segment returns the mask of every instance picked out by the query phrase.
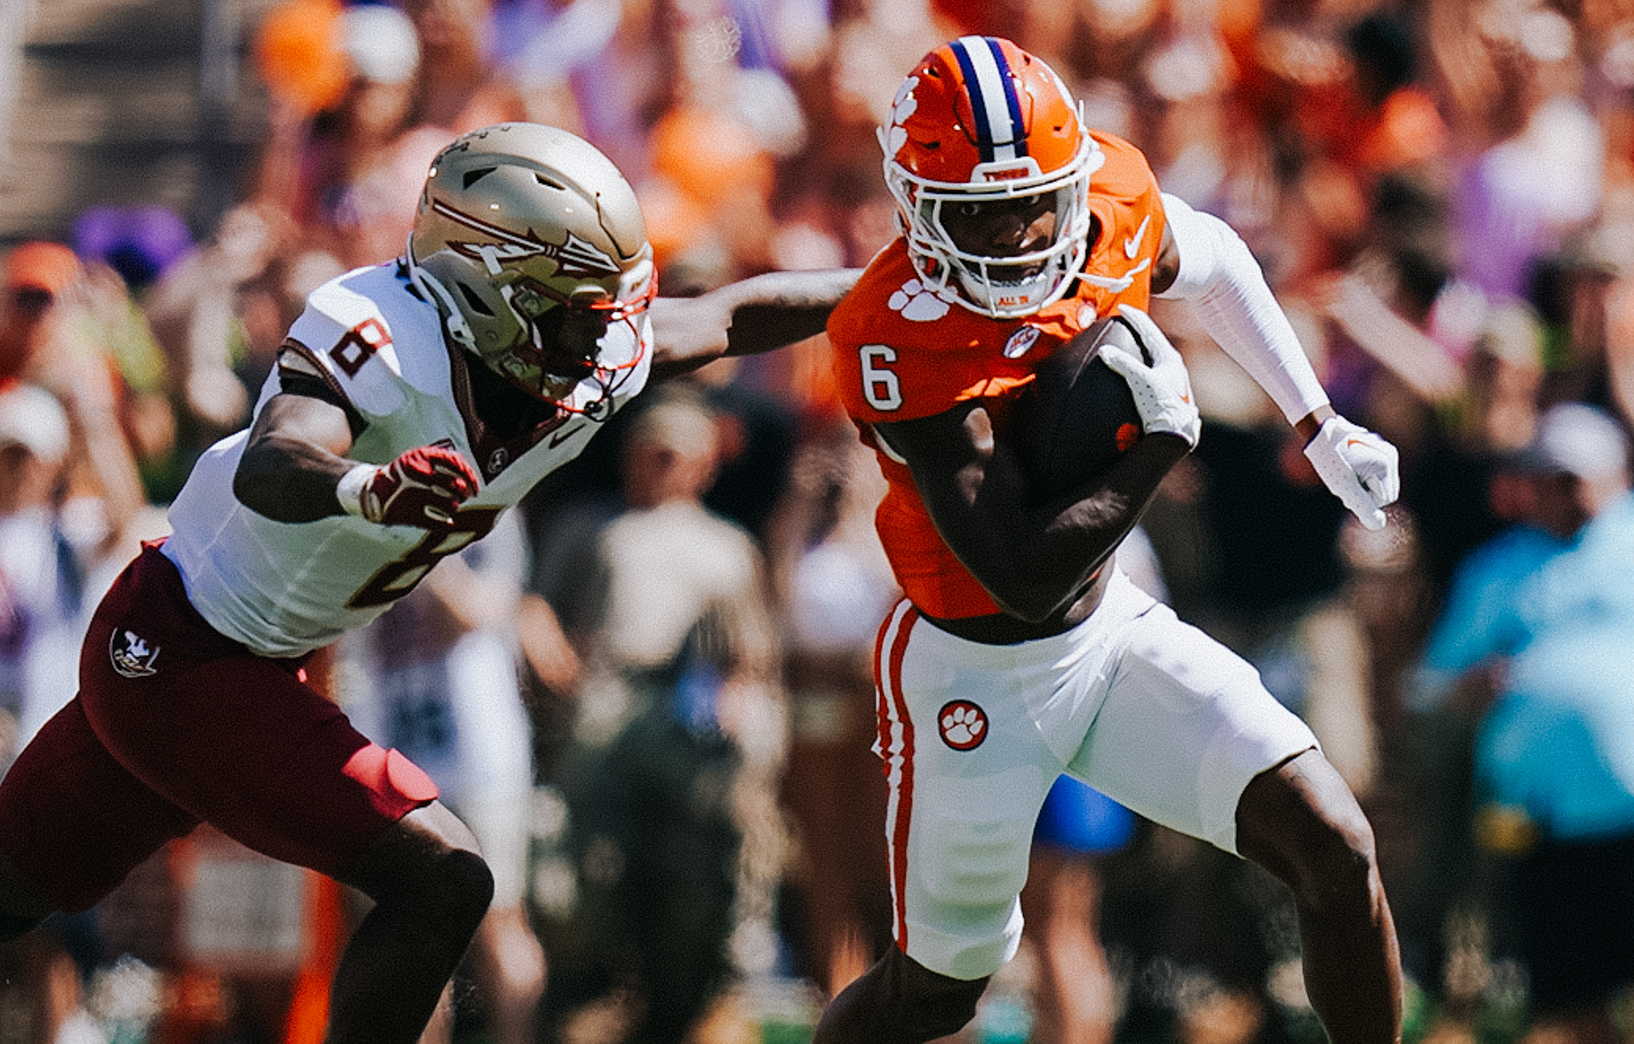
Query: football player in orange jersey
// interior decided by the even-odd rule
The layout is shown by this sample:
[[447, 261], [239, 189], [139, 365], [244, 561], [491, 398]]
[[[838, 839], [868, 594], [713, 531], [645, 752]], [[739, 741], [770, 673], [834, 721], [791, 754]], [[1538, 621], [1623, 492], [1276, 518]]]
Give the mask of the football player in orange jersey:
[[[1016, 953], [1033, 821], [1055, 778], [1066, 772], [1150, 819], [1256, 861], [1291, 887], [1299, 913], [1307, 994], [1336, 1044], [1389, 1044], [1400, 1039], [1402, 985], [1394, 926], [1377, 870], [1372, 828], [1306, 726], [1265, 691], [1253, 667], [1133, 586], [1113, 557], [1166, 473], [1196, 444], [1201, 424], [1181, 357], [1143, 310], [1153, 292], [1190, 299], [1213, 337], [1262, 385], [1306, 440], [1306, 454], [1328, 487], [1369, 527], [1380, 528], [1399, 485], [1395, 448], [1335, 413], [1248, 249], [1226, 224], [1160, 192], [1144, 156], [1127, 142], [1086, 128], [1063, 82], [1041, 61], [1005, 40], [967, 36], [932, 50], [903, 82], [881, 135], [887, 181], [899, 205], [902, 235], [876, 257], [827, 324], [842, 397], [890, 483], [876, 521], [905, 598], [883, 622], [877, 647], [879, 743], [889, 785], [887, 824], [896, 947], [835, 1000], [820, 1022], [814, 1044], [921, 1042], [955, 1032], [972, 1018], [988, 978]], [[1038, 505], [1001, 431], [1008, 405], [1042, 358], [1098, 318], [1113, 313], [1129, 319], [1152, 359], [1114, 350], [1105, 359], [1131, 383], [1145, 433], [1108, 471], [1065, 496]]]

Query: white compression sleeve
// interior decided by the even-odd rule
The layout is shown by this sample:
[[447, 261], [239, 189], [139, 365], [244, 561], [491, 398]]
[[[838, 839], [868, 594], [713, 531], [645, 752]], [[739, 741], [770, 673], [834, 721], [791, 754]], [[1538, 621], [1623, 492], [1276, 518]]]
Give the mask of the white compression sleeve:
[[1267, 284], [1259, 264], [1237, 233], [1220, 218], [1196, 210], [1180, 198], [1164, 193], [1162, 199], [1168, 224], [1180, 253], [1179, 273], [1173, 285], [1158, 296], [1189, 299], [1204, 327], [1238, 364], [1267, 392], [1291, 424], [1330, 402], [1287, 318]]

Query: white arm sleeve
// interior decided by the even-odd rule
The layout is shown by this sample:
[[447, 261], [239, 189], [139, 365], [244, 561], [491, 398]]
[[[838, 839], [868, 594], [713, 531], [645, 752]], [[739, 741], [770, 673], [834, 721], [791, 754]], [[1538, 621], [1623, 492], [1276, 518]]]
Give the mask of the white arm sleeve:
[[1329, 401], [1290, 323], [1267, 284], [1259, 264], [1238, 234], [1221, 219], [1195, 209], [1179, 198], [1166, 193], [1161, 195], [1169, 226], [1181, 255], [1176, 282], [1158, 296], [1165, 298], [1185, 298], [1191, 302], [1204, 328], [1239, 365], [1269, 394], [1291, 425]]

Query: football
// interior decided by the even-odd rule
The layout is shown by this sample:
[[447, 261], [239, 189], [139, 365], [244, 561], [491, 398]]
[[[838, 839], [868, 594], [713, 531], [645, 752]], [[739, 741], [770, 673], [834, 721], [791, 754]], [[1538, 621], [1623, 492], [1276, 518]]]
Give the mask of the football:
[[1150, 357], [1131, 326], [1119, 316], [1103, 317], [1057, 348], [1036, 367], [1034, 379], [1019, 396], [1010, 418], [1008, 443], [1019, 456], [1036, 500], [1044, 501], [1064, 493], [1106, 470], [1139, 439], [1144, 429], [1128, 384], [1100, 358], [1101, 347], [1109, 343], [1149, 361]]

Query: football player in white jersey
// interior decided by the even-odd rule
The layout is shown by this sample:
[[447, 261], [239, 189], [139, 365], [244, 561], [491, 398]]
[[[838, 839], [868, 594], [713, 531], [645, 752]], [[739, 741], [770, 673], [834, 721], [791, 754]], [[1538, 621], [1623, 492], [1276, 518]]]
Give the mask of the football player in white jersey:
[[257, 851], [334, 876], [375, 900], [347, 946], [334, 979], [327, 1041], [411, 1042], [417, 1039], [489, 902], [493, 880], [468, 829], [441, 804], [430, 778], [404, 756], [369, 743], [304, 677], [309, 655], [383, 611], [443, 558], [479, 538], [542, 477], [579, 453], [601, 423], [648, 382], [729, 355], [769, 349], [817, 334], [856, 272], [772, 273], [689, 300], [655, 298], [654, 261], [634, 192], [613, 164], [589, 144], [563, 131], [530, 124], [502, 124], [460, 136], [433, 163], [404, 258], [347, 273], [317, 290], [292, 328], [248, 430], [221, 441], [202, 457], [171, 510], [172, 535], [145, 546], [99, 607], [81, 655], [79, 693], [28, 746], [0, 787], [0, 938], [22, 935], [52, 911], [89, 909], [159, 847], [206, 821]]

